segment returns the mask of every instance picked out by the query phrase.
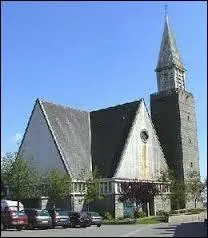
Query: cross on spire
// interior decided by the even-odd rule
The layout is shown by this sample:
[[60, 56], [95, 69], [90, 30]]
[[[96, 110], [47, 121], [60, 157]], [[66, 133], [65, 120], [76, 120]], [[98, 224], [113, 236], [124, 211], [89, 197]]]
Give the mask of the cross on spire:
[[165, 9], [165, 16], [167, 16], [168, 12], [167, 10], [168, 6], [166, 3], [164, 7]]

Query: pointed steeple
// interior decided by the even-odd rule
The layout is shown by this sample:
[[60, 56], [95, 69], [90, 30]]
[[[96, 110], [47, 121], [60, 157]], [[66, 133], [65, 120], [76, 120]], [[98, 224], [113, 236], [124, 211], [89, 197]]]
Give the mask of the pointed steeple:
[[174, 37], [169, 24], [169, 21], [167, 13], [166, 12], [165, 18], [165, 22], [163, 34], [162, 39], [159, 56], [156, 70], [166, 67], [174, 65], [182, 69], [184, 69], [183, 63], [178, 50], [176, 44]]
[[172, 89], [176, 89], [176, 88], [180, 89], [185, 90], [185, 71], [186, 71], [183, 65], [183, 63], [178, 50], [176, 44], [173, 34], [170, 27], [167, 13], [166, 11], [165, 18], [164, 30], [163, 32], [159, 55], [156, 69], [155, 69], [157, 76], [158, 91], [162, 91]]

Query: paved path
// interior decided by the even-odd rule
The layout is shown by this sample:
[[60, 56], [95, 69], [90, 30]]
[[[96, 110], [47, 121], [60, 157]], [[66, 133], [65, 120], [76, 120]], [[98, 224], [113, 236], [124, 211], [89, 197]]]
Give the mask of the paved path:
[[69, 228], [65, 229], [61, 228], [44, 230], [26, 230], [20, 231], [12, 230], [2, 231], [1, 234], [2, 237], [207, 237], [207, 228], [204, 222], [190, 222], [192, 223], [170, 224], [166, 223], [147, 225], [140, 224], [136, 225], [103, 225], [99, 228], [95, 226], [90, 227], [86, 228]]

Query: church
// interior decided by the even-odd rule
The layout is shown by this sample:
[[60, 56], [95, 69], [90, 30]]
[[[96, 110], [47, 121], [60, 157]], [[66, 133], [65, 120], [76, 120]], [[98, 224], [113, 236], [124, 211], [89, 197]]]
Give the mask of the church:
[[[150, 99], [151, 114], [149, 113], [143, 98], [127, 103], [89, 112], [76, 109], [37, 99], [31, 114], [18, 152], [27, 160], [32, 160], [35, 166], [41, 170], [55, 168], [64, 173], [68, 173], [72, 179], [73, 189], [71, 196], [66, 205], [68, 209], [78, 211], [83, 208], [83, 199], [85, 179], [97, 169], [100, 177], [100, 191], [106, 198], [93, 202], [93, 209], [101, 213], [109, 212], [116, 217], [124, 217], [132, 207], [127, 203], [119, 202], [121, 183], [125, 181], [151, 181], [156, 183], [161, 172], [169, 168], [173, 169], [175, 177], [179, 180], [184, 181], [189, 171], [194, 170], [199, 173], [199, 160], [194, 96], [185, 89], [185, 70], [171, 30], [167, 14], [166, 13], [164, 28], [158, 61], [155, 72], [157, 80], [158, 92], [151, 94]], [[156, 196], [149, 206], [150, 215], [154, 215], [159, 210], [170, 210], [170, 200], [162, 201], [161, 196]]]

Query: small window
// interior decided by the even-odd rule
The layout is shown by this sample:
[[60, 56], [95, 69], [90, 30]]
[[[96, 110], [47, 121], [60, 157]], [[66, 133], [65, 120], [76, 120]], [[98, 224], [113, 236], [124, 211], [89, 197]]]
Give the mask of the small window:
[[188, 122], [190, 120], [190, 116], [188, 114]]
[[191, 167], [193, 167], [193, 163], [191, 161]]
[[189, 139], [189, 143], [191, 143], [192, 142], [190, 138]]
[[77, 192], [77, 185], [78, 184], [74, 183], [74, 192]]

